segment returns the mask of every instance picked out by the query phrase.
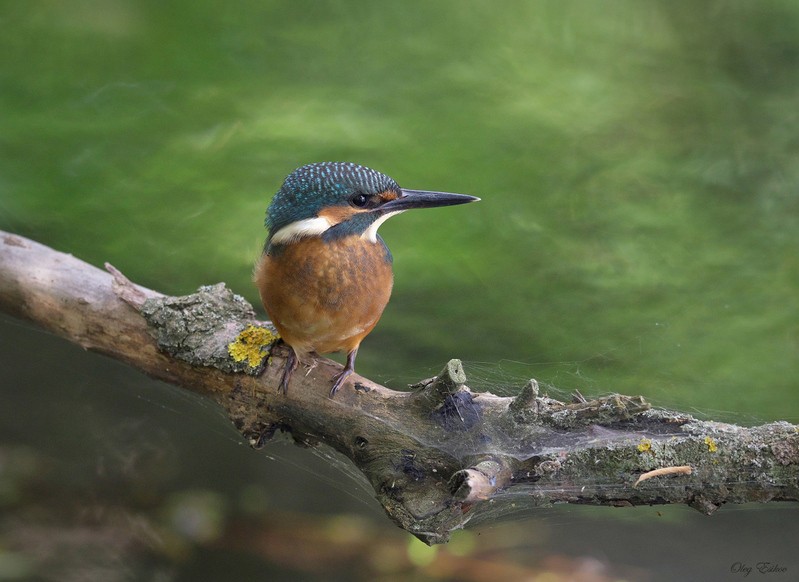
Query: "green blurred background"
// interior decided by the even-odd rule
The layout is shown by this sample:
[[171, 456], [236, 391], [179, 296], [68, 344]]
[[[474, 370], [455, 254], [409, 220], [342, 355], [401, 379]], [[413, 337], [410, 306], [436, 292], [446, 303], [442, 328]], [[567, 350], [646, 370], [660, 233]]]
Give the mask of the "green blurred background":
[[[480, 204], [404, 214], [380, 228], [395, 257], [395, 293], [378, 327], [361, 346], [357, 371], [397, 389], [435, 373], [451, 356], [464, 359], [475, 389], [510, 394], [532, 376], [558, 394], [576, 388], [588, 395], [619, 391], [703, 416], [746, 424], [799, 418], [799, 5], [793, 2], [339, 2], [56, 0], [2, 3], [0, 10], [0, 226], [99, 265], [108, 260], [136, 282], [175, 295], [221, 280], [257, 305], [250, 274], [263, 240], [263, 212], [285, 175], [300, 164], [326, 160], [354, 161], [390, 174], [403, 186], [480, 195]], [[58, 527], [83, 527], [81, 507], [127, 505], [157, 533], [139, 544], [135, 559], [119, 549], [137, 576], [151, 567], [173, 579], [246, 579], [275, 567], [274, 577], [320, 574], [308, 566], [322, 541], [296, 542], [300, 565], [223, 542], [229, 517], [245, 506], [267, 521], [277, 507], [308, 516], [311, 531], [370, 528], [402, 548], [398, 570], [371, 571], [357, 557], [326, 577], [447, 578], [433, 567], [444, 559], [475, 559], [490, 546], [497, 562], [559, 576], [552, 554], [596, 562], [607, 579], [669, 579], [679, 571], [704, 580], [727, 579], [735, 561], [783, 560], [796, 576], [799, 564], [786, 542], [768, 535], [777, 525], [797, 540], [796, 507], [728, 510], [708, 521], [681, 509], [620, 511], [570, 509], [519, 514], [537, 520], [484, 524], [463, 537], [465, 549], [421, 555], [384, 517], [344, 468], [329, 474], [327, 456], [277, 444], [267, 455], [246, 450], [214, 406], [5, 318], [0, 321], [3, 383], [0, 402], [0, 486], [5, 517], [31, 528], [30, 507], [71, 506]], [[0, 536], [0, 580], [71, 567], [58, 551], [52, 565], [35, 560], [8, 519]], [[210, 535], [180, 543], [170, 513], [188, 494], [197, 520], [211, 519]], [[629, 552], [644, 534], [657, 536], [673, 553]], [[726, 540], [729, 556], [685, 549], [709, 538]], [[323, 521], [331, 515], [362, 521], [338, 529]], [[81, 559], [105, 555], [78, 543]]]

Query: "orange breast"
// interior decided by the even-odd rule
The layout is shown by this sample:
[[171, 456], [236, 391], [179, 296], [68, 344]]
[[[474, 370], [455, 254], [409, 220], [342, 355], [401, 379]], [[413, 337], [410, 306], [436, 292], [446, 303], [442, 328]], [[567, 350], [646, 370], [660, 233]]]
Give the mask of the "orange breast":
[[317, 237], [304, 238], [262, 256], [256, 268], [255, 279], [264, 307], [284, 340], [299, 353], [349, 351], [354, 350], [377, 323], [389, 299], [393, 282], [392, 270], [387, 250], [382, 241], [374, 243], [362, 239], [357, 235], [327, 242]]

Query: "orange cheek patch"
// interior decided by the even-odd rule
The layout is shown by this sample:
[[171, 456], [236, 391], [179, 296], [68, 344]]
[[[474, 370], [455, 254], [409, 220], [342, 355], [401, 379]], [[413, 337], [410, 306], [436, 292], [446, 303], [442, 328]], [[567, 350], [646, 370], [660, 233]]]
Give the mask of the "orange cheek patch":
[[377, 195], [385, 202], [397, 199], [399, 197], [399, 193], [395, 191], [391, 190], [387, 190]]

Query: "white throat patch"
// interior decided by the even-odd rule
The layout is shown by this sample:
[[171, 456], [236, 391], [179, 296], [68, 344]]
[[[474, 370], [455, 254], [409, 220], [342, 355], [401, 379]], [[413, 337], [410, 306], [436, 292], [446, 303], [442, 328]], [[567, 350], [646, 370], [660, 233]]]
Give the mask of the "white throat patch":
[[376, 220], [362, 233], [361, 238], [369, 241], [375, 243], [377, 242], [377, 230], [386, 220], [393, 216], [404, 212], [404, 210], [398, 210], [400, 211], [389, 212], [383, 215]]
[[278, 230], [271, 238], [271, 243], [280, 244], [288, 244], [304, 237], [317, 236], [321, 235], [333, 225], [326, 217], [320, 216], [296, 221], [285, 226]]

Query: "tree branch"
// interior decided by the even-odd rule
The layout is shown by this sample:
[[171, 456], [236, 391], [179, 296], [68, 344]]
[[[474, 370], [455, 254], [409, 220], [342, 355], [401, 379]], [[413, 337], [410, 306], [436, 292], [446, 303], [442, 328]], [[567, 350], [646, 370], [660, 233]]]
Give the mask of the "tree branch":
[[[324, 443], [350, 458], [374, 487], [376, 497], [396, 524], [428, 543], [446, 542], [452, 530], [462, 527], [490, 501], [509, 499], [535, 506], [562, 503], [621, 505], [685, 503], [709, 515], [722, 504], [799, 499], [799, 428], [783, 421], [752, 428], [698, 420], [677, 412], [653, 410], [643, 398], [613, 395], [590, 401], [560, 402], [539, 394], [537, 383], [532, 379], [515, 398], [470, 392], [460, 361], [452, 359], [438, 376], [413, 386], [410, 392], [396, 392], [357, 375], [333, 400], [327, 397], [331, 380], [341, 366], [321, 357], [309, 368], [294, 374], [286, 396], [276, 392], [287, 348], [274, 342], [274, 329], [257, 321], [251, 306], [220, 283], [184, 297], [169, 297], [134, 284], [108, 264], [106, 273], [73, 257], [15, 235], [0, 232], [0, 310], [34, 323], [86, 348], [123, 361], [151, 376], [208, 395], [226, 409], [235, 426], [253, 447], [260, 448], [279, 430], [290, 433], [295, 441], [309, 447]], [[636, 482], [643, 473], [671, 467], [675, 469], [655, 472]]]

